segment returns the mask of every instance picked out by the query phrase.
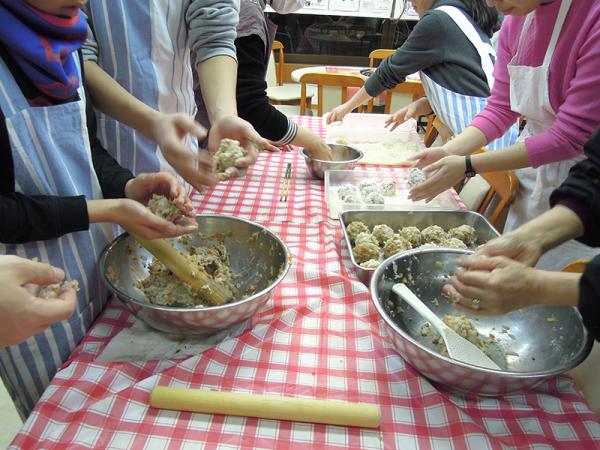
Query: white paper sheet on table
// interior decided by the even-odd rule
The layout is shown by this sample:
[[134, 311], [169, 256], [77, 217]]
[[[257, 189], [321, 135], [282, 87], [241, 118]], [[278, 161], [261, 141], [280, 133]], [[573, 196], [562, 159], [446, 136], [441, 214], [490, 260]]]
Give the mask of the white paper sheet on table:
[[187, 337], [160, 332], [150, 327], [141, 320], [136, 318], [133, 326], [123, 330], [116, 335], [97, 358], [98, 362], [129, 362], [144, 361], [199, 354], [217, 345], [225, 339], [239, 335], [246, 329], [249, 322], [245, 321], [235, 326], [208, 337]]
[[345, 143], [359, 149], [363, 152], [363, 157], [358, 164], [371, 164], [382, 165], [405, 166], [415, 164], [408, 158], [418, 151], [424, 148], [422, 139], [417, 132], [417, 123], [415, 119], [410, 119], [397, 127], [394, 131], [390, 132], [385, 126], [385, 122], [390, 115], [376, 114], [347, 114], [342, 122], [336, 122], [326, 126], [326, 143]]

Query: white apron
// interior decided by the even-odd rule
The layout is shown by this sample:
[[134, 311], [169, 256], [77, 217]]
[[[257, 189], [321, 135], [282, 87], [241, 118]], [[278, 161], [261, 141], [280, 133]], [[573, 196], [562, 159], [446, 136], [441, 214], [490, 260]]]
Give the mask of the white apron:
[[[126, 90], [147, 105], [164, 113], [183, 113], [193, 117], [196, 112], [193, 90], [193, 80], [188, 27], [184, 16], [191, 0], [93, 0], [88, 3], [85, 9], [98, 46], [98, 64]], [[98, 136], [102, 144], [121, 165], [129, 169], [135, 174], [165, 170], [175, 173], [159, 151], [156, 144], [130, 128], [98, 112]], [[190, 151], [196, 151], [197, 140], [187, 136]]]
[[[97, 270], [97, 256], [113, 236], [110, 227], [91, 225], [89, 230], [72, 233], [56, 239], [25, 244], [0, 244], [0, 254], [13, 254], [30, 259], [36, 257], [41, 261], [64, 269], [67, 279], [79, 280], [76, 312], [67, 320], [57, 323], [21, 344], [0, 349], [0, 374], [10, 393], [21, 416], [27, 416], [56, 372], [68, 358], [106, 302], [107, 292]], [[0, 57], [0, 107], [5, 115], [14, 165], [16, 191], [28, 195], [84, 196], [89, 199], [102, 198], [101, 190], [93, 168], [86, 118], [85, 95], [82, 86], [78, 90], [80, 101], [45, 107], [30, 107], [4, 61]], [[78, 68], [80, 58], [74, 53]]]
[[[463, 95], [452, 91], [438, 84], [421, 71], [420, 76], [426, 94], [433, 111], [438, 117], [451, 131], [454, 136], [458, 135], [470, 124], [474, 117], [484, 109], [487, 103], [487, 98]], [[491, 91], [493, 84], [493, 62], [492, 58], [496, 53], [490, 44], [483, 41], [473, 25], [459, 8], [451, 6], [442, 6], [434, 9], [442, 11], [450, 17], [462, 31], [477, 51], [481, 60], [481, 65], [486, 77], [488, 85]], [[503, 136], [495, 140], [488, 145], [489, 151], [513, 145], [518, 139], [518, 124], [515, 123]]]
[[[559, 36], [571, 4], [571, 0], [562, 0], [554, 28], [542, 65], [537, 67], [522, 66], [518, 64], [520, 53], [535, 13], [531, 12], [525, 20], [516, 52], [508, 66], [510, 81], [510, 109], [526, 117], [526, 126], [519, 140], [546, 132], [553, 124], [556, 118], [556, 114], [551, 105], [549, 93], [549, 69]], [[504, 232], [512, 230], [549, 210], [549, 199], [552, 192], [567, 178], [570, 168], [584, 157], [544, 165], [536, 169], [530, 167], [516, 170], [520, 185], [518, 194], [509, 212]], [[559, 270], [573, 260], [592, 256], [596, 253], [593, 249], [575, 241], [569, 241], [544, 255], [537, 266], [546, 269]]]

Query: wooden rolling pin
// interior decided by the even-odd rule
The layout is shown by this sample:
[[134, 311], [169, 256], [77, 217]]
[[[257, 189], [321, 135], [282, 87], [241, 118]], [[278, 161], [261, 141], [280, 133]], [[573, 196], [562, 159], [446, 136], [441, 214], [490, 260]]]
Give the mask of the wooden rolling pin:
[[177, 277], [192, 288], [196, 292], [213, 305], [220, 305], [224, 304], [233, 297], [233, 294], [228, 288], [217, 282], [207, 273], [201, 267], [193, 266], [188, 258], [183, 254], [172, 246], [170, 242], [164, 239], [159, 239], [147, 240], [129, 231], [130, 235], [152, 254], [172, 272]]
[[150, 395], [150, 405], [157, 408], [188, 411], [211, 414], [219, 414], [316, 423], [374, 428], [379, 427], [381, 418], [380, 408], [376, 405], [360, 403], [350, 403], [259, 395], [157, 386], [152, 391]]

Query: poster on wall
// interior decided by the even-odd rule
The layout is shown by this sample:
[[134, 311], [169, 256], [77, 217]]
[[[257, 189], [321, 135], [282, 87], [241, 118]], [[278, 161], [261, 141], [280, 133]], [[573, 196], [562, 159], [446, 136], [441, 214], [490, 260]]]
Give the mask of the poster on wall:
[[306, 0], [304, 5], [303, 10], [315, 10], [317, 11], [322, 10], [320, 11], [328, 10], [329, 6], [329, 4], [328, 6], [329, 0]]
[[[304, 7], [296, 12], [302, 14], [331, 15], [366, 17], [388, 18], [392, 17], [395, 3], [402, 3], [404, 0], [310, 0], [306, 0]], [[269, 6], [266, 11], [270, 11]]]
[[388, 0], [361, 0], [360, 11], [378, 12], [382, 12], [388, 14], [390, 14], [392, 7], [392, 2]]

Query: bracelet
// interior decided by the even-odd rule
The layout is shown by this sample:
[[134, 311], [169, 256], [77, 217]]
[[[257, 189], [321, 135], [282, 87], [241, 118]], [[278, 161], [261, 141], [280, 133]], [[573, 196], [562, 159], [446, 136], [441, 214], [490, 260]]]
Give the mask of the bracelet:
[[472, 165], [471, 159], [471, 155], [466, 155], [465, 160], [465, 168], [466, 168], [465, 172], [465, 176], [468, 178], [475, 177], [476, 173]]

